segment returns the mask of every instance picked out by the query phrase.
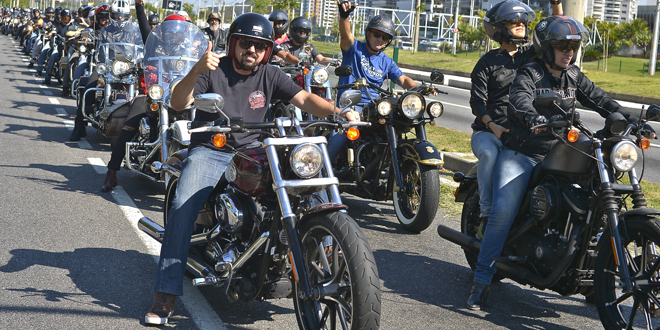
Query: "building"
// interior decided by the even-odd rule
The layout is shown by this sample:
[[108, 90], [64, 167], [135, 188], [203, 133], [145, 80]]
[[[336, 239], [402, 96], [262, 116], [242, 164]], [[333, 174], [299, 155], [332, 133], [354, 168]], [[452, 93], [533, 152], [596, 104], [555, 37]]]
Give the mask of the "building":
[[637, 15], [638, 0], [587, 0], [585, 16], [594, 16], [596, 19], [609, 22], [623, 23], [632, 21]]
[[655, 17], [656, 5], [651, 5], [647, 6], [638, 6], [637, 10], [637, 14], [636, 18], [642, 19], [643, 20], [647, 22], [650, 31], [653, 31], [653, 29], [655, 21]]

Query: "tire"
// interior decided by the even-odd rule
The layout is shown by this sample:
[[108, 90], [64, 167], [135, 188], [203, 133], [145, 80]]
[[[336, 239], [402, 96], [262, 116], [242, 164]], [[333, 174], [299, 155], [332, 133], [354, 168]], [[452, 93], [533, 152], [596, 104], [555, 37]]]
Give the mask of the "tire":
[[[638, 216], [627, 219], [625, 223], [628, 237], [623, 237], [623, 244], [629, 261], [635, 261], [628, 267], [633, 283], [633, 291], [631, 295], [627, 296], [622, 292], [618, 269], [615, 262], [609, 233], [601, 237], [602, 242], [595, 265], [594, 282], [595, 303], [602, 323], [605, 329], [627, 329], [632, 317], [634, 326], [628, 329], [656, 329], [660, 324], [660, 305], [653, 303], [660, 298], [660, 274], [658, 270], [660, 266], [660, 227], [660, 220], [655, 218]], [[656, 262], [655, 270], [649, 269]], [[638, 307], [633, 314], [633, 308], [636, 304]]]
[[410, 232], [419, 233], [429, 227], [433, 221], [437, 212], [439, 203], [440, 189], [439, 173], [436, 167], [432, 166], [423, 165], [411, 160], [404, 160], [401, 165], [401, 172], [403, 180], [403, 184], [408, 186], [408, 194], [404, 194], [400, 192], [393, 191], [393, 200], [395, 212], [398, 220], [404, 229]]
[[[469, 191], [462, 208], [461, 219], [461, 231], [462, 233], [471, 237], [475, 237], [480, 225], [480, 211], [478, 186], [474, 185]], [[464, 249], [466, 259], [470, 267], [474, 272], [478, 258], [478, 254], [466, 249]]]
[[[310, 277], [311, 288], [317, 288], [325, 285], [340, 284], [341, 292], [327, 298], [313, 299], [300, 299], [300, 288], [294, 282], [294, 307], [299, 328], [304, 330], [331, 329], [357, 330], [362, 329], [379, 329], [381, 309], [381, 299], [380, 282], [373, 254], [364, 234], [352, 218], [345, 213], [336, 212], [315, 215], [304, 223], [300, 235], [304, 264]], [[327, 247], [322, 246], [327, 237], [331, 237], [332, 245]], [[347, 314], [344, 308], [339, 309], [340, 304], [350, 310]], [[323, 269], [331, 269], [330, 273]]]

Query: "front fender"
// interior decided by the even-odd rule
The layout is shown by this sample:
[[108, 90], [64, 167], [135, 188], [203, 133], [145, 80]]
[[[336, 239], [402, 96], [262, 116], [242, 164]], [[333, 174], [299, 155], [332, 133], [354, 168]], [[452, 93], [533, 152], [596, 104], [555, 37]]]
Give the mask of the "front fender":
[[626, 212], [619, 216], [621, 217], [624, 221], [626, 217], [635, 216], [643, 216], [660, 215], [660, 211], [658, 210], [647, 208], [639, 208], [631, 210], [630, 210]]
[[316, 214], [334, 211], [346, 210], [349, 208], [346, 205], [337, 203], [322, 203], [314, 206], [310, 209], [301, 217], [301, 221], [304, 221], [310, 217]]
[[410, 159], [423, 165], [436, 166], [440, 166], [444, 165], [443, 155], [439, 153], [437, 149], [431, 142], [423, 140], [407, 140], [399, 144], [399, 153], [401, 157]]

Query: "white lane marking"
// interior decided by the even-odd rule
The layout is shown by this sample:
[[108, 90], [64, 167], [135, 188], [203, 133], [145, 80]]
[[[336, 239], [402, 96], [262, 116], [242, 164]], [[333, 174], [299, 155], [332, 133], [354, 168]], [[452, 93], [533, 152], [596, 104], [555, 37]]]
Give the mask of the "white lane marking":
[[36, 69], [29, 69], [29, 72], [36, 72]]
[[68, 130], [71, 131], [73, 130], [74, 126], [74, 121], [68, 120], [63, 120], [63, 122]]
[[[40, 83], [39, 85], [38, 83], [38, 87], [40, 88], [44, 88], [42, 89], [49, 88], [47, 86]], [[52, 93], [51, 94], [52, 96]]]
[[[48, 98], [48, 100], [49, 100], [51, 104], [60, 104], [60, 102], [55, 98]], [[49, 94], [52, 95], [52, 94], [53, 93]]]
[[[50, 91], [44, 91], [44, 94], [49, 96], [53, 96], [53, 93]], [[58, 102], [58, 103], [53, 103], [51, 100], [51, 103], [55, 104], [59, 104], [59, 101], [57, 101], [56, 99], [54, 100]], [[49, 100], [51, 99], [50, 97]]]
[[107, 170], [106, 164], [104, 163], [102, 159], [98, 158], [88, 158], [89, 163], [93, 166], [94, 170], [99, 174], [105, 174]]
[[[218, 329], [225, 330], [227, 329], [223, 322], [217, 314], [209, 305], [198, 289], [192, 286], [190, 279], [185, 278], [183, 284], [184, 295], [177, 298], [182, 301], [186, 308], [190, 313], [197, 326], [201, 329]], [[143, 215], [130, 197], [121, 186], [116, 186], [111, 193], [111, 194], [129, 222], [135, 232], [146, 247], [148, 253], [152, 255], [156, 263], [158, 264], [161, 245], [152, 238], [140, 230], [137, 225], [139, 220]], [[104, 162], [99, 159], [88, 158], [89, 162], [94, 166], [97, 173], [96, 167]], [[101, 174], [106, 172], [104, 170]]]
[[77, 142], [80, 148], [82, 149], [91, 150], [93, 149], [91, 145], [85, 138], [81, 138], [81, 140]]
[[64, 108], [55, 108], [56, 112], [57, 110], [58, 116], [68, 116], [68, 114]]
[[23, 58], [22, 61], [27, 62], [29, 62], [31, 60], [27, 58]]

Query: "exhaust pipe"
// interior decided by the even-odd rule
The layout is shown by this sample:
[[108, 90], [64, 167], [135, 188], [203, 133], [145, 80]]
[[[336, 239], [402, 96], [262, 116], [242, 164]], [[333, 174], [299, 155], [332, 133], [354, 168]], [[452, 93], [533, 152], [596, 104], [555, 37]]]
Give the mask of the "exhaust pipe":
[[469, 249], [476, 253], [478, 253], [480, 249], [481, 245], [480, 241], [473, 237], [464, 234], [458, 231], [443, 225], [439, 225], [437, 229], [438, 235], [443, 238], [464, 248]]
[[138, 222], [138, 228], [149, 235], [153, 238], [162, 243], [162, 241], [164, 234], [165, 229], [158, 224], [152, 221], [146, 217], [142, 217]]

